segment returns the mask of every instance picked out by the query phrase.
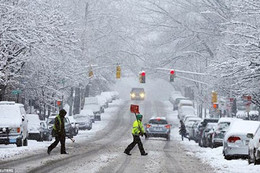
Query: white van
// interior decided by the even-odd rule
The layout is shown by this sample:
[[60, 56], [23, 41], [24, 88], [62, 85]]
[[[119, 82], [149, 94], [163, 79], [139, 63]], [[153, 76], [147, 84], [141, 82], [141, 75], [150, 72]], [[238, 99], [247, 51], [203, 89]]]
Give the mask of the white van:
[[14, 102], [2, 101], [0, 103], [0, 144], [16, 144], [17, 146], [18, 147], [23, 146], [27, 146], [28, 144], [27, 140], [29, 135], [28, 134], [28, 122], [23, 104], [19, 104]]
[[179, 109], [183, 106], [192, 106], [193, 108], [193, 102], [190, 100], [180, 100], [178, 105], [178, 109]]

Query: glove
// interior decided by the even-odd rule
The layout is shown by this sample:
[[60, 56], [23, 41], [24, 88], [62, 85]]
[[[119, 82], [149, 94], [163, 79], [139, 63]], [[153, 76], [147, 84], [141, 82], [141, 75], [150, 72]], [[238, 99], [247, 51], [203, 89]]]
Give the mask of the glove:
[[144, 134], [144, 135], [147, 139], [147, 134], [145, 133]]

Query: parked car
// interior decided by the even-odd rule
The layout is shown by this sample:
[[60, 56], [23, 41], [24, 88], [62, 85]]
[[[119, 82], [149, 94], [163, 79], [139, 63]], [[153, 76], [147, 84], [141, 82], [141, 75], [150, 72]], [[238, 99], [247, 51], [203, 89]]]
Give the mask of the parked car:
[[108, 103], [112, 103], [113, 99], [111, 93], [109, 92], [101, 92], [100, 96], [101, 94], [101, 96], [105, 97]]
[[51, 128], [50, 130], [46, 122], [47, 121], [42, 121], [41, 120], [40, 125], [43, 131], [43, 140], [46, 141], [52, 141], [52, 137]]
[[182, 96], [176, 96], [174, 100], [173, 106], [173, 110], [178, 110], [178, 106], [180, 101], [183, 100], [189, 100], [189, 99]]
[[175, 101], [175, 100], [177, 97], [181, 97], [184, 98], [181, 93], [182, 92], [177, 91], [173, 91], [170, 95], [169, 100], [172, 104], [173, 106]]
[[232, 122], [237, 121], [235, 120], [240, 120], [242, 119], [232, 118], [224, 117], [219, 119], [217, 128], [213, 134], [212, 137], [212, 147], [214, 148], [219, 146], [223, 146], [223, 140], [226, 132], [230, 126]]
[[[74, 130], [68, 118], [66, 116], [65, 119], [65, 128], [64, 126], [65, 130], [66, 136], [72, 138], [73, 136], [73, 132]], [[48, 125], [50, 130], [52, 131], [53, 129], [54, 124], [56, 116], [53, 116], [49, 117], [47, 121], [47, 125]]]
[[120, 99], [119, 98], [119, 93], [116, 91], [110, 91], [112, 96], [112, 100]]
[[78, 134], [79, 129], [79, 125], [76, 120], [75, 120], [73, 116], [65, 116], [68, 118], [73, 129], [73, 131], [72, 135], [75, 136]]
[[145, 93], [144, 88], [132, 88], [131, 92], [130, 93], [131, 100], [144, 100], [145, 98]]
[[76, 114], [74, 115], [73, 116], [73, 117], [76, 121], [79, 126], [79, 129], [82, 130], [87, 130], [85, 129], [91, 130], [92, 128], [92, 121], [91, 119], [88, 115]]
[[170, 125], [165, 117], [153, 117], [151, 118], [150, 118], [149, 122], [145, 124], [145, 130], [147, 135], [146, 139], [148, 139], [150, 137], [162, 137], [168, 139], [166, 140], [170, 140], [171, 124]]
[[28, 140], [27, 140], [29, 135], [28, 132], [28, 122], [25, 110], [23, 104], [19, 104], [14, 102], [2, 101], [0, 103], [0, 113], [1, 111], [0, 120], [0, 144], [16, 144], [17, 146], [18, 147], [23, 146], [27, 146], [28, 144]]
[[202, 145], [201, 141], [202, 143], [201, 137], [202, 139], [203, 132], [205, 128], [208, 123], [217, 123], [219, 119], [213, 118], [206, 118], [197, 126], [196, 133], [196, 139], [198, 142], [199, 146], [203, 146]]
[[199, 126], [202, 120], [198, 121], [197, 121], [192, 124], [191, 129], [189, 132], [189, 137], [188, 135], [189, 139], [189, 140], [193, 140], [197, 143], [198, 142], [197, 135], [198, 126]]
[[232, 124], [229, 129], [226, 133], [223, 142], [223, 154], [225, 159], [229, 160], [233, 158], [247, 158], [248, 156], [248, 145], [250, 138], [247, 137], [247, 134], [250, 133], [255, 134], [256, 131], [260, 124], [260, 122], [254, 121], [242, 120], [240, 121], [236, 121], [233, 123]]
[[199, 143], [201, 147], [207, 147], [211, 146], [212, 135], [217, 126], [217, 122], [213, 123], [207, 123], [207, 124], [204, 129], [200, 138], [200, 142]]
[[192, 133], [193, 129], [193, 126], [195, 122], [199, 122], [203, 120], [202, 119], [198, 117], [190, 116], [192, 117], [187, 117], [184, 123], [186, 128], [187, 134], [187, 138], [188, 136], [189, 140], [193, 139], [193, 133], [192, 135], [193, 131]]
[[194, 108], [191, 106], [183, 106], [179, 109], [178, 110], [178, 116], [180, 120], [183, 120], [185, 116], [189, 115], [196, 116], [196, 112]]
[[99, 103], [97, 98], [95, 97], [87, 97], [85, 98], [84, 109], [89, 109], [93, 111], [94, 115], [95, 122], [96, 121], [101, 121], [101, 116], [102, 108]]
[[41, 125], [40, 122], [41, 124], [41, 122], [39, 118], [38, 114], [27, 114], [28, 124], [28, 131], [29, 135], [28, 139], [40, 141], [43, 141], [44, 130]]
[[189, 106], [193, 107], [193, 102], [191, 100], [187, 100], [183, 99], [184, 100], [180, 100], [178, 106], [178, 110], [183, 106]]
[[96, 96], [97, 100], [98, 98], [98, 103], [101, 107], [101, 113], [104, 113], [106, 107], [107, 109], [108, 107], [108, 103], [106, 98], [100, 95]]
[[250, 140], [248, 146], [248, 162], [249, 164], [254, 163], [256, 166], [256, 164], [260, 164], [260, 126], [259, 126], [256, 132], [255, 133], [255, 134], [249, 133], [248, 132], [247, 137], [250, 138]]
[[95, 121], [94, 114], [92, 110], [90, 109], [84, 109], [82, 110], [81, 110], [80, 114], [82, 115], [89, 116], [92, 121], [93, 124]]

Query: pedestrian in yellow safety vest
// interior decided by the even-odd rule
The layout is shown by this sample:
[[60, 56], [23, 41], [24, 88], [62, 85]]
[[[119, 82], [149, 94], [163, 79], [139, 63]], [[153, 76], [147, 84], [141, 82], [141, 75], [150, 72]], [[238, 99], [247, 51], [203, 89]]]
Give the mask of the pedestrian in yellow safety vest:
[[132, 132], [133, 138], [133, 142], [130, 144], [128, 146], [125, 150], [124, 153], [128, 155], [131, 155], [130, 152], [135, 146], [137, 143], [139, 148], [139, 149], [142, 156], [144, 156], [148, 154], [149, 153], [146, 153], [143, 147], [143, 145], [140, 138], [140, 134], [142, 137], [143, 135], [147, 136], [144, 129], [142, 122], [142, 117], [144, 117], [140, 114], [137, 114], [136, 117], [136, 119], [133, 124]]
[[65, 139], [66, 135], [65, 130], [65, 120], [64, 118], [67, 112], [63, 109], [62, 108], [59, 112], [59, 113], [55, 119], [55, 120], [52, 132], [53, 136], [55, 136], [55, 140], [48, 148], [47, 152], [49, 155], [51, 151], [57, 146], [60, 141], [61, 144], [61, 148], [60, 153], [63, 154], [69, 154], [66, 152], [65, 145]]

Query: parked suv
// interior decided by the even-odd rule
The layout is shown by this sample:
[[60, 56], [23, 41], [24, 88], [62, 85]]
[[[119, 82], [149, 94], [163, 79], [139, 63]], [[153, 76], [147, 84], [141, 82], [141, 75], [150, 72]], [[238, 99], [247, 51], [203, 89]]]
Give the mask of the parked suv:
[[0, 104], [0, 144], [16, 144], [18, 148], [19, 147], [24, 145], [25, 146], [29, 145], [28, 144], [27, 140], [28, 138], [28, 122], [23, 104], [19, 104], [14, 102], [1, 101]]

